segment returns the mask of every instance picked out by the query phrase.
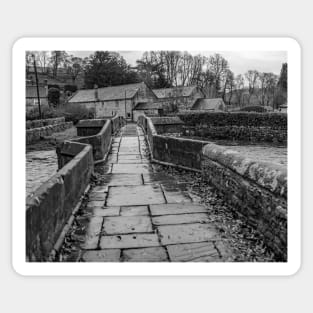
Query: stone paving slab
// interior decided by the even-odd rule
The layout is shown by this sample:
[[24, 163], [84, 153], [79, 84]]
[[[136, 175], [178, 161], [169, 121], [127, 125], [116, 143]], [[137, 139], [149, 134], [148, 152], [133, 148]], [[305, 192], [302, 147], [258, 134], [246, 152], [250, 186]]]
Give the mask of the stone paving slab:
[[125, 186], [115, 187], [110, 187], [107, 200], [107, 206], [121, 206], [144, 205], [155, 204], [166, 203], [161, 189], [159, 185], [143, 185], [141, 186], [131, 186], [123, 187]]
[[213, 242], [201, 242], [197, 243], [185, 244], [171, 245], [167, 246], [168, 253], [171, 261], [174, 262], [217, 262], [222, 261], [218, 252], [215, 247]]
[[105, 235], [123, 234], [138, 233], [145, 233], [152, 232], [152, 226], [150, 217], [146, 216], [120, 216], [116, 217], [110, 217], [104, 218], [103, 231]]
[[216, 230], [212, 226], [205, 224], [200, 224], [197, 223], [193, 224], [171, 225], [159, 226], [157, 227], [160, 237], [162, 245], [176, 244], [183, 243], [190, 243], [207, 241], [219, 238], [217, 237]]
[[188, 214], [170, 215], [166, 215], [155, 217], [152, 218], [152, 223], [157, 226], [162, 225], [173, 225], [177, 224], [198, 223], [207, 223], [209, 222], [208, 215], [205, 213], [197, 213], [193, 214]]
[[102, 193], [101, 192], [105, 193], [108, 192], [108, 186], [96, 186], [92, 188], [92, 192], [98, 192]]
[[141, 155], [139, 154], [131, 154], [129, 155], [120, 155], [118, 156], [118, 160], [119, 162], [123, 160], [123, 161], [132, 160], [141, 160]]
[[83, 262], [119, 262], [121, 253], [121, 249], [108, 249], [104, 250], [92, 250], [84, 252], [81, 258]]
[[116, 163], [121, 164], [147, 164], [150, 162], [147, 160], [140, 159], [136, 160], [118, 160], [118, 162]]
[[154, 183], [163, 183], [167, 181], [168, 181], [173, 184], [173, 178], [168, 175], [164, 173], [144, 173], [143, 176], [144, 182], [145, 184]]
[[129, 206], [127, 207], [121, 207], [121, 210], [120, 215], [123, 216], [134, 216], [149, 215], [149, 213], [148, 206]]
[[122, 253], [122, 260], [126, 262], [163, 262], [168, 261], [168, 257], [165, 248], [161, 247], [152, 247], [150, 248], [128, 249], [123, 250]]
[[92, 191], [89, 195], [89, 201], [105, 201], [106, 197], [107, 197], [107, 193], [100, 192], [96, 192]]
[[138, 185], [142, 185], [143, 183], [142, 177], [141, 174], [109, 174], [107, 175], [103, 175], [102, 179], [102, 183], [107, 186], [125, 186]]
[[192, 201], [188, 193], [188, 192], [183, 191], [178, 185], [174, 184], [173, 183], [170, 187], [167, 183], [167, 185], [164, 185], [162, 182], [162, 188], [166, 199], [168, 203], [188, 203], [192, 202]]
[[97, 201], [89, 201], [87, 204], [87, 209], [91, 209], [97, 207], [103, 207], [105, 205], [105, 201], [100, 201], [101, 200]]
[[168, 204], [150, 205], [150, 209], [151, 213], [152, 216], [165, 215], [179, 214], [192, 213], [206, 213], [208, 212], [206, 208], [204, 206], [195, 204], [176, 203], [174, 204]]
[[127, 174], [136, 173], [134, 174], [149, 173], [151, 170], [151, 166], [148, 164], [113, 164], [112, 171], [112, 173], [129, 173]]
[[107, 159], [107, 162], [110, 163], [116, 163], [117, 161], [117, 154], [110, 154]]
[[79, 246], [83, 249], [88, 250], [92, 250], [97, 249], [100, 234], [103, 221], [103, 217], [94, 216], [96, 217], [87, 218], [83, 218], [78, 220], [80, 225], [84, 225], [85, 226], [82, 230], [84, 239], [82, 244]]
[[119, 249], [149, 247], [161, 246], [160, 245], [157, 234], [129, 234], [125, 235], [102, 236], [100, 240], [100, 248], [103, 249], [112, 249], [110, 248]]
[[106, 207], [102, 208], [98, 207], [94, 207], [96, 208], [91, 208], [86, 211], [84, 215], [85, 216], [100, 216], [104, 217], [113, 216], [118, 216], [120, 213], [120, 207]]

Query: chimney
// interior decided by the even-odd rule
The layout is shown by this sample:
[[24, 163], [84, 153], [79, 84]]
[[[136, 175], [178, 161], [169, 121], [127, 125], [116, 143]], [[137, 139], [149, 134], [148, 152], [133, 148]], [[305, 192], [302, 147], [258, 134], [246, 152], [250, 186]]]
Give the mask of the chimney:
[[95, 101], [99, 101], [98, 92], [98, 87], [96, 83], [94, 86], [94, 91]]

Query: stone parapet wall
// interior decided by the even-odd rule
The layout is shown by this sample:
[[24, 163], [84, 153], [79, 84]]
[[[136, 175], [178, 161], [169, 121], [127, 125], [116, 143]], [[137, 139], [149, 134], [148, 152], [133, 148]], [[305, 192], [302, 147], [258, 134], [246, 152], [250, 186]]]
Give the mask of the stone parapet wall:
[[72, 213], [72, 210], [79, 201], [81, 196], [88, 185], [93, 169], [93, 162], [92, 147], [89, 145], [71, 142], [66, 142], [65, 147], [75, 153], [55, 175], [42, 185], [32, 194], [26, 200], [26, 261], [49, 261], [49, 256], [64, 226]]
[[179, 117], [173, 117], [175, 116], [171, 117], [152, 117], [150, 118], [158, 134], [169, 133], [180, 133], [182, 132], [184, 123], [181, 121]]
[[201, 168], [203, 177], [228, 201], [237, 212], [246, 217], [249, 223], [262, 233], [268, 246], [272, 249], [279, 260], [283, 261], [287, 261], [287, 172], [284, 166], [276, 164], [256, 161], [248, 159], [239, 153], [213, 144], [205, 145], [202, 152]]
[[[84, 191], [88, 186], [94, 167], [94, 160], [103, 159], [110, 149], [112, 133], [111, 120], [104, 120], [103, 126], [98, 134], [91, 136], [76, 138], [70, 141], [65, 141], [57, 147], [58, 163], [59, 171], [26, 199], [26, 257], [27, 261], [49, 261], [51, 252], [71, 214], [78, 203]], [[85, 126], [89, 123], [92, 127], [92, 119]]]
[[72, 122], [61, 122], [63, 123], [35, 128], [34, 128], [26, 130], [26, 144], [30, 144], [40, 140], [42, 138], [46, 136], [51, 136], [53, 133], [63, 131], [74, 126]]
[[65, 117], [57, 117], [59, 118], [54, 118], [38, 120], [26, 121], [26, 129], [38, 128], [50, 125], [54, 125], [64, 123], [65, 121]]
[[120, 129], [122, 127], [126, 125], [126, 121], [124, 117], [123, 116], [115, 115], [112, 119], [111, 117], [112, 130], [112, 134], [116, 134]]
[[90, 136], [98, 134], [100, 132], [106, 121], [106, 119], [87, 119], [85, 120], [80, 120], [76, 125], [77, 131], [77, 135], [80, 136]]
[[153, 127], [151, 119], [145, 116], [139, 118], [138, 123], [144, 131], [150, 146], [153, 160], [177, 166], [185, 167], [202, 171], [202, 176], [208, 181], [239, 214], [244, 216], [249, 223], [263, 235], [266, 243], [272, 250], [275, 254], [277, 260], [283, 261], [287, 261], [287, 172], [284, 166], [264, 162], [260, 162], [249, 159], [239, 153], [214, 144], [208, 144], [204, 141], [187, 139], [158, 135]]
[[153, 159], [163, 162], [170, 163], [184, 167], [192, 169], [201, 170], [201, 153], [202, 149], [206, 142], [201, 141], [170, 137], [158, 135], [153, 135]]
[[[76, 138], [73, 141], [91, 145], [92, 146], [94, 159], [95, 161], [100, 160], [102, 160], [106, 156], [110, 149], [112, 132], [112, 128], [111, 121], [109, 120], [103, 120], [103, 126], [100, 131], [96, 134], [95, 135], [87, 136]], [[92, 125], [92, 121], [94, 120], [88, 120], [88, 121], [91, 127]], [[93, 121], [98, 125], [99, 121], [99, 119]]]

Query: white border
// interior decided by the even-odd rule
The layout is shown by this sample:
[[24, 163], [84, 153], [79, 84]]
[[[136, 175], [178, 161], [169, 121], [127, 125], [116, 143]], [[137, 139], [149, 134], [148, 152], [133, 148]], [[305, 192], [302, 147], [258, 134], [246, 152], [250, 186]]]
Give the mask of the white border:
[[[301, 259], [301, 134], [300, 126], [301, 116], [301, 48], [296, 40], [289, 38], [22, 38], [15, 42], [13, 49], [13, 65], [12, 98], [13, 102], [12, 115], [12, 156], [13, 160], [12, 177], [12, 264], [15, 271], [22, 275], [44, 275], [48, 276], [63, 275], [84, 275], [135, 276], [140, 275], [159, 276], [168, 275], [199, 276], [210, 275], [214, 276], [245, 275], [261, 276], [268, 275], [293, 275], [300, 269]], [[156, 50], [191, 50], [214, 51], [288, 51], [288, 199], [288, 262], [284, 263], [31, 263], [25, 261], [25, 54], [27, 50], [125, 50], [129, 51]]]

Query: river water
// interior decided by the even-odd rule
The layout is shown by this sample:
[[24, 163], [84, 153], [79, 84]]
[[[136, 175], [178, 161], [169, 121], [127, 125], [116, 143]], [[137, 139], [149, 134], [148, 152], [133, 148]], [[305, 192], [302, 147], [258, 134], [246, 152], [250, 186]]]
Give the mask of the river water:
[[45, 182], [55, 174], [58, 168], [57, 161], [57, 155], [55, 150], [48, 150], [46, 151], [34, 151], [26, 153], [26, 196], [27, 196], [37, 189], [41, 184]]

